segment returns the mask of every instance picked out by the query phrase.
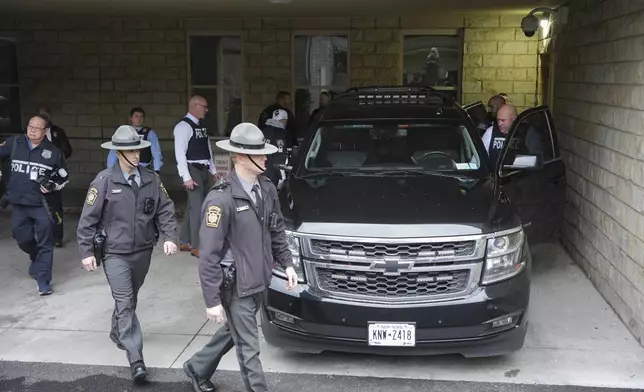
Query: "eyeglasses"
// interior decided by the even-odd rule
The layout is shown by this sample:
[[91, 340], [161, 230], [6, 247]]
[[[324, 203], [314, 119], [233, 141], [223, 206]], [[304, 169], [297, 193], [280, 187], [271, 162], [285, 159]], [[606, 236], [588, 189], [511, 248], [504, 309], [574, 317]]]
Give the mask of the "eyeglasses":
[[41, 128], [30, 125], [28, 125], [27, 129], [33, 131], [44, 131], [45, 129], [46, 128]]

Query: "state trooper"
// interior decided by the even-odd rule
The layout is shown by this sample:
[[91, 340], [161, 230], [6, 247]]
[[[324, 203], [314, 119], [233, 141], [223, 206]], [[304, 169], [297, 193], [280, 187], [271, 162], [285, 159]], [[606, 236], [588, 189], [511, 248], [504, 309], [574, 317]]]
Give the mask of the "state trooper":
[[61, 191], [68, 181], [65, 158], [62, 153], [46, 136], [48, 118], [36, 114], [29, 121], [26, 133], [10, 138], [0, 146], [0, 159], [10, 158], [11, 170], [7, 186], [6, 194], [3, 198], [3, 205], [7, 202], [13, 206], [12, 221], [13, 236], [21, 249], [30, 256], [31, 264], [28, 272], [37, 282], [38, 295], [44, 296], [52, 293], [51, 285], [54, 242], [54, 222], [51, 210], [44, 195]]
[[[156, 234], [158, 229], [165, 241], [162, 249], [167, 256], [177, 253], [175, 212], [173, 203], [157, 174], [149, 169], [138, 166], [140, 150], [149, 147], [150, 142], [143, 140], [132, 126], [121, 126], [115, 131], [110, 142], [102, 143], [101, 148], [118, 151], [118, 165], [100, 172], [90, 185], [77, 228], [78, 241], [83, 269], [93, 272], [102, 261], [105, 274], [115, 302], [110, 337], [119, 349], [125, 350], [130, 364], [132, 377], [135, 382], [142, 382], [148, 376], [142, 353], [143, 344], [141, 327], [136, 314], [138, 293], [143, 284], [149, 268], [153, 249], [157, 241]], [[102, 252], [97, 244], [97, 238], [104, 238]]]
[[206, 307], [207, 318], [220, 324], [225, 322], [206, 345], [182, 365], [196, 392], [213, 392], [215, 388], [210, 380], [223, 356], [235, 345], [242, 377], [247, 390], [251, 392], [268, 391], [259, 355], [259, 341], [256, 314], [263, 304], [266, 289], [270, 283], [274, 261], [285, 270], [287, 278], [286, 289], [292, 289], [297, 286], [298, 279], [286, 238], [284, 222], [275, 186], [269, 179], [261, 175], [266, 169], [266, 155], [274, 154], [278, 148], [265, 142], [261, 130], [252, 123], [241, 123], [233, 129], [229, 140], [218, 141], [217, 146], [233, 154], [234, 170], [210, 189], [202, 207], [203, 218], [200, 228], [200, 257], [199, 274]]

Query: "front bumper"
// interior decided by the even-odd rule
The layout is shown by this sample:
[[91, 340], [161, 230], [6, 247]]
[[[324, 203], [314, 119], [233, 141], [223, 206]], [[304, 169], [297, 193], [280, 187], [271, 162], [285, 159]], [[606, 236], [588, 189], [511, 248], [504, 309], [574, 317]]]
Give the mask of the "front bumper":
[[[527, 329], [530, 291], [531, 260], [528, 252], [527, 265], [523, 272], [511, 279], [478, 289], [466, 298], [419, 304], [379, 304], [355, 302], [322, 297], [305, 285], [294, 291], [284, 290], [284, 280], [274, 276], [268, 291], [266, 305], [262, 311], [262, 331], [268, 343], [288, 350], [311, 353], [330, 351], [399, 355], [461, 354], [467, 357], [482, 357], [502, 355], [519, 350], [523, 345]], [[410, 322], [415, 324], [416, 343], [414, 347], [369, 346], [368, 341], [368, 322]], [[494, 328], [490, 321], [504, 318], [514, 316], [511, 324]]]

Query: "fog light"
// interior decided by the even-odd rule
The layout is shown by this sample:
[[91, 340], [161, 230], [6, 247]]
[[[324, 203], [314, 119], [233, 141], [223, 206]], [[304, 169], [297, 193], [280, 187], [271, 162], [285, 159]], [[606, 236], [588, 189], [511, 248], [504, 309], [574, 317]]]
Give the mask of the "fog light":
[[513, 317], [506, 317], [506, 318], [495, 320], [492, 325], [493, 328], [503, 327], [508, 325], [512, 324], [513, 320]]
[[294, 318], [281, 313], [275, 312], [274, 315], [275, 320], [280, 321], [285, 323], [294, 324]]

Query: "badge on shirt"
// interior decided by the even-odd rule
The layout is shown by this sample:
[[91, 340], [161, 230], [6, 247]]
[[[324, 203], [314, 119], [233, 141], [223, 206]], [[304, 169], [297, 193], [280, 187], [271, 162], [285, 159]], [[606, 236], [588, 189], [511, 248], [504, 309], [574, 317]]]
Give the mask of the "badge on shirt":
[[236, 211], [239, 212], [247, 210], [249, 210], [249, 205], [243, 205], [245, 206], [237, 207]]
[[88, 192], [86, 200], [86, 204], [90, 206], [93, 206], [98, 196], [98, 192], [96, 188], [92, 187]]
[[30, 180], [34, 181], [36, 180], [38, 176], [38, 172], [36, 171], [31, 171], [30, 174]]
[[50, 150], [44, 149], [41, 154], [43, 158], [48, 159], [50, 159], [52, 156], [52, 152]]
[[219, 225], [222, 213], [222, 211], [220, 207], [216, 206], [209, 206], [206, 213], [206, 227], [217, 228]]

